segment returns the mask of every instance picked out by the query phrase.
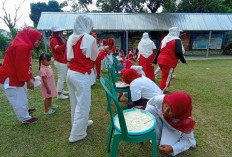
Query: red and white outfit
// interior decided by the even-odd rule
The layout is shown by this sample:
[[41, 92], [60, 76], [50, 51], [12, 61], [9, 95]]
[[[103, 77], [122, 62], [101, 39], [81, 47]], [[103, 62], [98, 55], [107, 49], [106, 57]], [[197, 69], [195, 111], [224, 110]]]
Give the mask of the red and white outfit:
[[87, 131], [86, 133], [88, 123], [89, 115], [91, 104], [91, 86], [95, 80], [95, 76], [93, 70], [93, 61], [95, 61], [98, 55], [98, 49], [97, 45], [96, 40], [93, 36], [89, 35], [89, 34], [93, 27], [93, 21], [88, 17], [84, 15], [79, 15], [76, 19], [74, 26], [73, 34], [69, 38], [67, 44], [67, 60], [70, 61], [69, 66], [67, 77], [67, 83], [69, 90], [70, 94], [71, 116], [72, 127], [69, 139], [69, 142], [74, 142], [82, 139], [87, 136]]
[[[57, 69], [58, 73], [57, 91], [60, 92], [62, 92], [63, 88], [63, 85], [66, 79], [67, 73], [67, 61], [65, 57], [65, 51], [66, 47], [61, 38], [56, 35], [56, 36], [53, 35], [50, 40], [50, 48], [54, 58], [54, 64]], [[53, 34], [60, 33], [58, 32], [53, 32]]]
[[[157, 140], [157, 144], [160, 145], [168, 145], [172, 147], [173, 151], [171, 154], [174, 156], [178, 154], [187, 150], [192, 147], [196, 147], [196, 142], [194, 136], [194, 126], [196, 122], [190, 118], [192, 113], [192, 102], [191, 98], [187, 93], [175, 92], [170, 95], [159, 95], [155, 96], [148, 101], [147, 106], [145, 110], [148, 111], [153, 114], [156, 118], [156, 128], [155, 126]], [[172, 118], [166, 117], [163, 112], [163, 106], [166, 101], [171, 107], [172, 108], [173, 114]]]
[[110, 38], [108, 39], [109, 43], [109, 52], [110, 50], [112, 54], [115, 54], [116, 53], [115, 48], [114, 42], [115, 42], [114, 38]]
[[159, 86], [163, 91], [164, 92], [166, 91], [170, 84], [174, 70], [176, 67], [178, 63], [179, 58], [180, 59], [182, 63], [186, 63], [186, 61], [183, 55], [184, 49], [181, 41], [179, 37], [179, 31], [177, 27], [173, 27], [169, 29], [169, 34], [163, 39], [161, 43], [160, 48], [157, 53], [153, 63], [156, 64], [157, 64], [158, 61], [158, 64], [162, 72], [162, 79], [159, 85]]
[[101, 73], [101, 68], [103, 59], [104, 60], [106, 53], [104, 49], [102, 49], [99, 53], [97, 58], [95, 62], [94, 61], [94, 65], [96, 70], [97, 79], [100, 79]]
[[128, 59], [133, 61], [136, 62], [136, 58], [135, 60], [134, 55], [131, 50], [130, 52], [129, 50], [129, 54]]
[[139, 74], [136, 70], [132, 69], [123, 70], [122, 74], [123, 80], [123, 81], [130, 85], [131, 96], [132, 102], [128, 104], [128, 108], [140, 108], [145, 109], [147, 101], [156, 95], [162, 95], [163, 93], [162, 91], [153, 81], [146, 77]]
[[139, 55], [139, 65], [143, 67], [143, 71], [145, 72], [146, 76], [147, 77], [151, 79], [153, 82], [155, 79], [154, 70], [154, 66], [152, 64], [153, 61], [155, 56], [156, 51], [156, 47], [154, 43], [149, 37], [148, 33], [144, 32], [146, 33], [143, 33], [143, 36], [141, 40], [138, 45]]
[[31, 119], [31, 117], [28, 112], [28, 105], [27, 90], [24, 86], [26, 81], [29, 81], [32, 77], [33, 79], [32, 70], [32, 50], [35, 49], [34, 44], [41, 36], [42, 38], [42, 34], [36, 30], [26, 28], [28, 29], [24, 29], [18, 33], [14, 40], [10, 45], [8, 49], [5, 52], [4, 61], [1, 67], [0, 68], [0, 87], [4, 90], [7, 97], [12, 106], [17, 117], [19, 121], [25, 121]]
[[46, 77], [47, 85], [48, 85], [51, 92], [51, 94], [49, 94], [48, 95], [47, 90], [45, 86], [43, 80], [41, 83], [41, 89], [42, 97], [45, 98], [51, 98], [57, 95], [57, 91], [54, 78], [53, 73], [53, 71], [51, 67], [50, 68], [50, 64], [49, 66], [41, 65], [39, 75], [41, 78], [44, 77]]

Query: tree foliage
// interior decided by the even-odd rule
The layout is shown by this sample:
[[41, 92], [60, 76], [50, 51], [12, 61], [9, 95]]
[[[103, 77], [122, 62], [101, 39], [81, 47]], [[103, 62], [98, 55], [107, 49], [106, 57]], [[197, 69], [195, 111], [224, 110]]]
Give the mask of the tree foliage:
[[232, 12], [232, 1], [230, 0], [181, 0], [179, 4], [174, 4], [175, 7], [176, 5], [176, 9], [173, 9], [175, 8], [169, 6], [165, 6], [164, 11], [167, 12], [175, 12], [192, 13], [227, 13]]
[[71, 11], [76, 12], [90, 12], [90, 8], [93, 3], [93, 1], [91, 0], [65, 0], [62, 4], [62, 5], [67, 6], [71, 6], [72, 10], [71, 8]]
[[41, 12], [62, 12], [61, 8], [65, 6], [63, 5], [64, 4], [60, 5], [58, 5], [60, 4], [56, 1], [49, 1], [48, 4], [44, 3], [45, 2], [31, 3], [30, 6], [31, 10], [31, 14], [29, 15], [31, 20], [33, 21], [34, 25], [35, 28], [38, 25], [39, 19], [41, 15]]
[[176, 0], [97, 0], [97, 4], [96, 2], [97, 7], [101, 9], [104, 12], [129, 12], [133, 13], [138, 12], [143, 12], [156, 13], [159, 8], [163, 6], [167, 3], [171, 3], [173, 1], [175, 2]]
[[7, 48], [9, 44], [8, 45], [7, 38], [0, 34], [0, 44], [1, 42], [0, 47], [0, 51], [4, 52], [4, 50], [5, 52]]

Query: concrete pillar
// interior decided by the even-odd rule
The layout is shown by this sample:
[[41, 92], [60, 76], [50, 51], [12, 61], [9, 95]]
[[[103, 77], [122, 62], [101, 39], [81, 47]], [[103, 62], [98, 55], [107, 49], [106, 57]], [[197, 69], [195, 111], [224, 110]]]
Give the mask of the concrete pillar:
[[210, 42], [212, 33], [212, 31], [210, 31], [209, 34], [209, 40], [207, 46], [207, 50], [206, 57], [210, 56], [209, 55]]

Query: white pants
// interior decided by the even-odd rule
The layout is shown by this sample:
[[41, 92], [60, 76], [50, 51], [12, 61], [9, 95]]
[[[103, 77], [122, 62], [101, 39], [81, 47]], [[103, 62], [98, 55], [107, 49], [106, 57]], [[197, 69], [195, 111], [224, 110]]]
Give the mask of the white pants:
[[57, 69], [58, 73], [58, 76], [57, 89], [58, 92], [62, 92], [63, 89], [63, 85], [65, 81], [67, 73], [67, 64], [62, 63], [55, 61], [54, 60], [54, 64]]
[[160, 67], [158, 65], [158, 67], [155, 71], [155, 76], [159, 74], [161, 71]]
[[3, 84], [0, 84], [0, 86], [4, 91], [6, 95], [8, 100], [12, 106], [17, 117], [19, 121], [25, 121], [30, 119], [31, 117], [28, 112], [28, 106], [27, 89], [25, 87], [21, 87], [9, 88], [5, 89]]
[[101, 59], [101, 71], [103, 71], [104, 64], [105, 60], [105, 57], [102, 61]]
[[87, 126], [88, 122], [90, 109], [91, 105], [91, 81], [90, 83], [91, 78], [89, 78], [93, 75], [84, 74], [74, 71], [73, 71], [69, 69], [67, 75], [67, 83], [69, 91], [71, 110], [71, 117], [72, 127], [69, 139], [77, 141], [85, 137], [87, 134], [86, 129], [87, 131]]
[[106, 55], [106, 61], [108, 61], [112, 66], [113, 64], [113, 57], [111, 53], [110, 55]]

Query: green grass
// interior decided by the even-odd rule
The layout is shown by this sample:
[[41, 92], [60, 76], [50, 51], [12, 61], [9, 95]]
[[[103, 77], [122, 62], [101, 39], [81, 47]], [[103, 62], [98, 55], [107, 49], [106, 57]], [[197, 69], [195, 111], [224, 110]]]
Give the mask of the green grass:
[[[55, 156], [64, 157], [72, 156], [95, 157], [110, 156], [105, 152], [109, 123], [109, 115], [106, 110], [106, 98], [105, 93], [98, 80], [92, 88], [92, 103], [90, 117], [95, 123], [87, 129], [88, 136], [84, 140], [71, 144], [68, 141], [71, 127], [70, 118], [70, 106], [69, 100], [61, 100], [53, 99], [53, 103], [59, 105], [57, 112], [53, 115], [43, 115], [44, 109], [44, 102], [40, 92], [40, 86], [33, 91], [29, 91], [29, 101], [30, 107], [38, 108], [32, 116], [39, 117], [39, 122], [32, 124], [23, 124], [18, 122], [11, 106], [5, 96], [2, 90], [0, 90], [0, 156], [47, 156], [51, 157]], [[231, 74], [232, 68], [231, 64], [232, 60], [212, 60], [208, 61], [189, 61], [187, 65], [179, 64], [175, 71], [176, 78], [173, 79], [168, 93], [176, 91], [189, 93], [192, 97], [193, 103], [193, 113], [192, 118], [197, 122], [195, 128], [195, 138], [197, 143], [197, 147], [181, 154], [180, 157], [227, 157], [232, 156], [232, 145], [231, 141], [232, 137], [232, 99], [231, 95], [232, 91], [232, 79]], [[118, 156], [125, 157], [143, 157], [152, 156], [151, 144], [147, 140], [143, 145], [139, 144], [129, 144], [122, 141], [119, 146]], [[34, 61], [33, 64], [34, 76], [38, 75], [38, 62]], [[54, 74], [57, 81], [57, 72], [53, 64]], [[121, 103], [124, 109], [126, 106], [126, 99]], [[160, 83], [160, 76], [156, 79], [156, 83]], [[107, 76], [106, 71], [102, 74]], [[67, 86], [64, 87], [67, 91]]]

